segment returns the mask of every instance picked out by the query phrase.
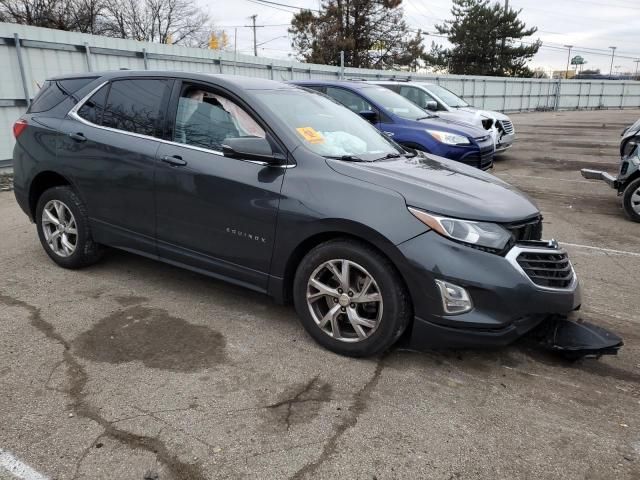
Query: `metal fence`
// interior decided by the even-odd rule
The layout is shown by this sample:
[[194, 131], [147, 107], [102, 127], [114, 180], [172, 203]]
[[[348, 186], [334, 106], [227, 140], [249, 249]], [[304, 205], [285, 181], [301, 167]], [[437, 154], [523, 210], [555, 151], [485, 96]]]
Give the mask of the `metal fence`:
[[13, 145], [11, 125], [22, 114], [44, 80], [52, 76], [66, 73], [120, 69], [179, 70], [242, 75], [276, 80], [357, 78], [376, 79], [401, 78], [437, 83], [453, 91], [477, 107], [508, 112], [555, 109], [640, 108], [640, 82], [631, 81], [531, 79], [450, 75], [418, 75], [405, 72], [347, 68], [271, 59], [211, 50], [141, 42], [4, 23], [0, 23], [0, 65], [4, 66], [0, 83], [0, 166], [9, 164]]

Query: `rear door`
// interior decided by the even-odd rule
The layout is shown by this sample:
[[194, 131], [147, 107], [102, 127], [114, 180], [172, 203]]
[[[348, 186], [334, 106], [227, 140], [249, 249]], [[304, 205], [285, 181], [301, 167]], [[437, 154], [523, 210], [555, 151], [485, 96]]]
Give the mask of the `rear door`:
[[225, 139], [250, 136], [267, 137], [275, 151], [286, 154], [269, 132], [267, 127], [252, 113], [249, 105], [223, 91], [212, 86], [185, 82], [174, 89], [167, 140], [157, 152], [156, 187], [156, 206], [158, 253], [165, 259], [196, 267], [259, 290], [266, 290], [280, 197], [285, 168], [264, 166], [254, 162], [228, 158], [222, 155], [222, 145]]
[[115, 80], [104, 84], [83, 104], [77, 105], [63, 123], [61, 129], [64, 134], [58, 147], [58, 157], [72, 173], [73, 178], [87, 207], [96, 240], [115, 246], [131, 250], [155, 254], [154, 168], [164, 121], [163, 113], [170, 97], [173, 80], [161, 78], [131, 78]]

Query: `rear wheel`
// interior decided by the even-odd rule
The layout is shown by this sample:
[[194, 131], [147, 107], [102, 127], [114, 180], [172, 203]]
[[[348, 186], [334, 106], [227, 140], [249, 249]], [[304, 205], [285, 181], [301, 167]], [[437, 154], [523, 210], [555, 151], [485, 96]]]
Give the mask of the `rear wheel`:
[[50, 258], [60, 266], [65, 268], [74, 269], [85, 267], [98, 261], [102, 254], [103, 250], [102, 246], [94, 242], [92, 238], [85, 206], [70, 186], [58, 186], [46, 190], [39, 199], [36, 209], [36, 221], [39, 238], [43, 247]]
[[638, 178], [628, 184], [623, 193], [623, 208], [627, 217], [636, 222], [640, 222], [640, 178]]
[[379, 353], [387, 349], [399, 338], [411, 319], [411, 306], [404, 283], [389, 260], [367, 245], [351, 240], [336, 240], [319, 245], [306, 255], [297, 270], [294, 282], [294, 301], [297, 312], [305, 329], [321, 345], [337, 353], [352, 356], [367, 356]]

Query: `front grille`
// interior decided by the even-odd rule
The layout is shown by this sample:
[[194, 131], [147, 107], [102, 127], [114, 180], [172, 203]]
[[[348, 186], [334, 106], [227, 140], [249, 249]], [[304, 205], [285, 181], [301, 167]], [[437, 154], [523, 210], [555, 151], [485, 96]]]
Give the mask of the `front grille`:
[[506, 228], [511, 231], [516, 242], [522, 241], [541, 240], [542, 236], [542, 217], [538, 216], [530, 220], [522, 222], [513, 223], [505, 225]]
[[482, 170], [486, 170], [490, 168], [493, 164], [493, 151], [486, 152], [482, 152], [481, 154], [473, 154], [469, 155], [462, 160], [462, 162], [468, 165], [476, 167]]
[[509, 135], [514, 133], [514, 129], [511, 121], [506, 120], [505, 120], [498, 121], [505, 133]]
[[520, 253], [516, 260], [520, 266], [531, 280], [537, 285], [550, 288], [566, 288], [570, 286], [573, 280], [573, 271], [567, 253], [562, 250], [555, 250], [552, 252], [537, 252], [525, 251]]

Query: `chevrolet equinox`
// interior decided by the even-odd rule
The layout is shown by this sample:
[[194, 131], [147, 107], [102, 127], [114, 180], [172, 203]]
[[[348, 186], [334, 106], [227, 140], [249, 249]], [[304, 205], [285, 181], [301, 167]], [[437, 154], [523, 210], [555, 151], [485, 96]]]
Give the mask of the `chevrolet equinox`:
[[400, 146], [361, 117], [321, 93], [278, 82], [241, 77], [189, 73], [120, 71], [101, 74], [71, 75], [48, 79], [28, 110], [14, 125], [14, 184], [17, 202], [35, 224], [44, 250], [61, 267], [75, 269], [96, 263], [106, 246], [129, 251], [264, 292], [280, 302], [292, 301], [305, 329], [318, 343], [337, 353], [355, 356], [373, 355], [391, 346], [403, 335], [416, 348], [505, 345], [550, 318], [567, 315], [581, 305], [578, 280], [565, 251], [553, 241], [541, 241], [542, 221], [539, 210], [526, 196], [499, 179], [473, 167]]

